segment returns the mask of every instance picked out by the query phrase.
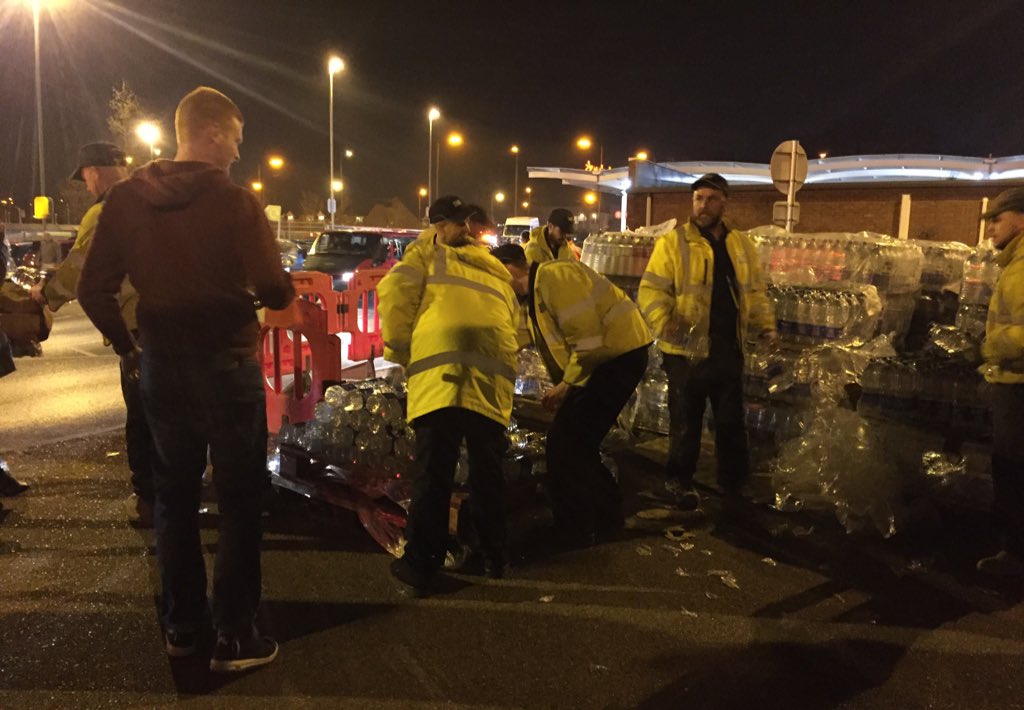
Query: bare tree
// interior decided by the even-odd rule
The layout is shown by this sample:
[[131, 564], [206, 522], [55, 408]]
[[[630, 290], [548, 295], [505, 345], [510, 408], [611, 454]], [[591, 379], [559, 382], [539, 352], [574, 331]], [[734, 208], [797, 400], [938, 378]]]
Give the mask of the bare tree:
[[122, 80], [120, 87], [113, 87], [112, 99], [108, 103], [111, 113], [107, 120], [108, 127], [116, 143], [124, 150], [126, 154], [130, 154], [131, 139], [134, 134], [135, 126], [145, 116], [137, 95], [130, 87], [126, 81]]

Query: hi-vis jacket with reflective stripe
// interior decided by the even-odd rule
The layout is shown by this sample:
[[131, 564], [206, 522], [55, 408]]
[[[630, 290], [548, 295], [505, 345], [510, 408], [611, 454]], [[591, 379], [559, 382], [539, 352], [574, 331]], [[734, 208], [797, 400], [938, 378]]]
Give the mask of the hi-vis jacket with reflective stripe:
[[531, 327], [533, 339], [545, 360], [553, 381], [583, 387], [597, 366], [635, 349], [649, 345], [653, 339], [636, 305], [618, 288], [607, 279], [579, 261], [547, 261], [539, 265], [532, 286], [532, 297], [538, 327]]
[[516, 369], [518, 305], [507, 269], [484, 248], [477, 246], [450, 247], [420, 239], [408, 247], [402, 261], [390, 270], [377, 287], [385, 358], [405, 367], [408, 384], [408, 421], [436, 410], [452, 406], [467, 409], [507, 425], [511, 415]]
[[[708, 357], [710, 313], [714, 267], [712, 247], [692, 222], [688, 220], [681, 235], [676, 229], [664, 234], [657, 242], [639, 287], [638, 305], [664, 353], [700, 358]], [[746, 233], [730, 229], [725, 237], [727, 250], [735, 270], [736, 280], [732, 293], [738, 309], [737, 337], [741, 347], [750, 334], [759, 335], [776, 329], [773, 307], [767, 297], [766, 285], [754, 244]], [[672, 341], [662, 337], [666, 326], [674, 316], [681, 317], [685, 325], [683, 334]]]
[[996, 258], [1002, 270], [989, 305], [986, 327], [986, 337], [981, 349], [985, 362], [981, 370], [988, 382], [1008, 384], [1024, 383], [1024, 234], [1015, 237]]
[[529, 241], [524, 248], [528, 263], [541, 263], [557, 259], [561, 260], [578, 261], [578, 257], [572, 245], [567, 241], [559, 247], [557, 255], [553, 254], [545, 235], [546, 225], [531, 229]]
[[[85, 212], [80, 222], [75, 241], [68, 255], [54, 274], [45, 284], [43, 291], [49, 307], [55, 312], [68, 302], [77, 299], [77, 289], [83, 266], [94, 236], [103, 205], [100, 199]], [[139, 298], [138, 294], [126, 278], [123, 283], [118, 298], [122, 317], [129, 330], [137, 330], [136, 308]]]

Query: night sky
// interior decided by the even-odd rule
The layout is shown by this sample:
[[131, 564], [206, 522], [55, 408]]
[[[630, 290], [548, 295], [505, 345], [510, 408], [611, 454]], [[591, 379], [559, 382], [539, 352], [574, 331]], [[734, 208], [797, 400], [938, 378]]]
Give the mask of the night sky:
[[[779, 141], [798, 137], [810, 154], [937, 153], [976, 156], [1024, 154], [1024, 2], [698, 3], [467, 2], [155, 0], [111, 3], [100, 0], [66, 0], [43, 16], [41, 31], [47, 181], [51, 195], [71, 170], [79, 143], [110, 139], [105, 120], [112, 87], [126, 79], [173, 143], [173, 111], [181, 96], [199, 84], [213, 85], [235, 99], [247, 118], [241, 162], [231, 172], [240, 183], [253, 179], [260, 160], [277, 151], [289, 161], [285, 173], [268, 184], [272, 200], [296, 210], [299, 190], [327, 187], [327, 56], [333, 49], [344, 57], [348, 70], [335, 78], [337, 150], [351, 147], [356, 157], [343, 165], [346, 188], [360, 213], [377, 200], [398, 196], [415, 210], [417, 188], [426, 182], [427, 108], [434, 103], [443, 111], [434, 136], [458, 129], [467, 141], [458, 152], [442, 147], [440, 188], [486, 204], [495, 189], [511, 190], [514, 163], [508, 146], [520, 144], [520, 190], [525, 186], [526, 166], [580, 166], [603, 146], [605, 163], [617, 166], [642, 147], [657, 160], [726, 160], [766, 162]], [[0, 193], [24, 200], [34, 193], [35, 127], [31, 13], [20, 0], [0, 0]], [[536, 205], [578, 204], [580, 191], [532, 180]], [[596, 147], [586, 156], [573, 145], [581, 132], [593, 136]]]

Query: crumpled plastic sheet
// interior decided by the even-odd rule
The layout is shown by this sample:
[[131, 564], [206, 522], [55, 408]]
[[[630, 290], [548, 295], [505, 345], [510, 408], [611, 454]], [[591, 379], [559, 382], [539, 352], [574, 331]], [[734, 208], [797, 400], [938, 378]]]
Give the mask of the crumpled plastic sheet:
[[932, 350], [941, 354], [950, 359], [971, 363], [980, 363], [980, 344], [978, 338], [955, 326], [933, 325], [929, 330], [929, 345]]
[[540, 399], [544, 391], [553, 386], [545, 364], [539, 352], [534, 347], [528, 347], [518, 351], [517, 374], [514, 390], [515, 395]]
[[873, 530], [886, 539], [894, 534], [903, 488], [897, 467], [876, 442], [872, 432], [872, 423], [852, 411], [838, 408], [816, 410], [801, 436], [784, 444], [774, 465], [772, 482], [775, 493], [775, 507], [783, 511], [810, 510], [833, 512], [849, 533]]
[[927, 451], [922, 456], [922, 468], [929, 486], [928, 491], [929, 499], [940, 505], [963, 507], [983, 511], [987, 511], [991, 509], [993, 495], [989, 452], [969, 447], [963, 447], [967, 452], [956, 454], [938, 451]]

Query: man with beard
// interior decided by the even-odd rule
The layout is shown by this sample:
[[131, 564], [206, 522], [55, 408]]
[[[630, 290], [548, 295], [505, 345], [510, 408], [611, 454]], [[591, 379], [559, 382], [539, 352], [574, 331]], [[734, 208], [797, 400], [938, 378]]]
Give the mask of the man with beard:
[[669, 384], [670, 444], [666, 488], [682, 511], [698, 508], [700, 499], [692, 483], [699, 454], [706, 401], [710, 399], [714, 418], [718, 481], [727, 494], [736, 494], [749, 477], [750, 465], [744, 418], [743, 389], [743, 345], [752, 337], [760, 337], [774, 343], [776, 336], [775, 320], [756, 250], [748, 235], [727, 226], [723, 219], [730, 187], [724, 177], [713, 173], [702, 176], [692, 185], [692, 216], [681, 230], [672, 230], [658, 240], [641, 282], [637, 301], [658, 342]]
[[999, 253], [997, 260], [1002, 270], [989, 306], [982, 354], [985, 362], [981, 369], [991, 388], [991, 403], [993, 420], [992, 453], [993, 511], [1003, 539], [1003, 548], [996, 554], [977, 562], [978, 571], [994, 575], [1017, 576], [1024, 574], [1024, 439], [1020, 435], [1020, 414], [1024, 409], [1024, 249], [1021, 244], [1024, 233], [1024, 187], [1005, 190], [993, 200], [985, 214], [987, 232]]

